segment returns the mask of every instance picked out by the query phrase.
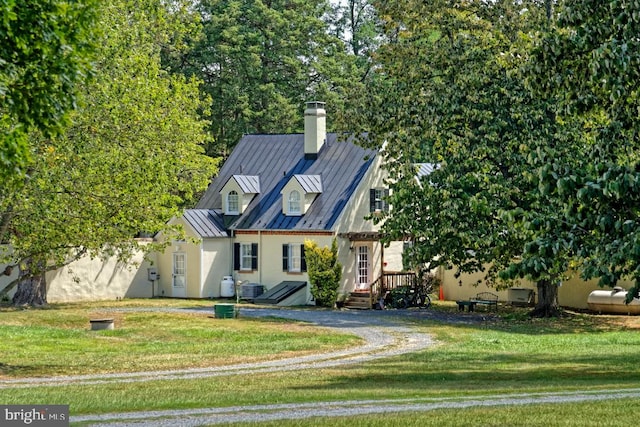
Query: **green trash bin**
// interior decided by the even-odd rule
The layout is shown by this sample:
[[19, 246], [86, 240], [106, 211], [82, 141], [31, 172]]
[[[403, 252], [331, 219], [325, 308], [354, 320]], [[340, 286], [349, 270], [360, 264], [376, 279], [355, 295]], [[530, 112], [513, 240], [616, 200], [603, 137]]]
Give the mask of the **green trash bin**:
[[235, 304], [224, 303], [222, 304], [218, 304], [214, 305], [214, 312], [216, 318], [236, 318], [235, 308]]

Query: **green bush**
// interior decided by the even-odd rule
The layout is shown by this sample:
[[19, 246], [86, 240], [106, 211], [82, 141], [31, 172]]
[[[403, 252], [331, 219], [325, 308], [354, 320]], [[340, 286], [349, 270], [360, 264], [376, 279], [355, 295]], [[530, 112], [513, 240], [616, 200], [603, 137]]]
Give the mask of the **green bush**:
[[305, 240], [305, 257], [309, 279], [311, 286], [311, 292], [318, 306], [329, 307], [333, 307], [337, 299], [338, 290], [341, 278], [342, 266], [337, 259], [337, 243], [334, 238], [331, 248], [326, 247], [320, 248], [315, 241]]

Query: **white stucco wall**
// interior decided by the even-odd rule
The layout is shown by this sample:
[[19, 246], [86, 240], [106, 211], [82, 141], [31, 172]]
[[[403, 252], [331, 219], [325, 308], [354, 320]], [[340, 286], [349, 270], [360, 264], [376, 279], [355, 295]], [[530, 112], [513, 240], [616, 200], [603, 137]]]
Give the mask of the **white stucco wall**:
[[348, 202], [335, 227], [338, 233], [342, 233], [352, 231], [377, 231], [380, 229], [379, 225], [375, 225], [372, 220], [364, 220], [370, 213], [370, 189], [375, 188], [382, 188], [386, 186], [383, 181], [385, 174], [381, 167], [381, 157], [377, 155], [372, 164], [360, 183], [353, 196]]
[[[170, 223], [182, 225], [187, 238], [183, 241], [171, 241], [163, 252], [156, 254], [157, 266], [160, 276], [157, 294], [166, 297], [203, 298], [215, 298], [220, 297], [220, 286], [223, 276], [232, 275], [232, 259], [233, 253], [231, 239], [227, 238], [200, 238], [183, 218], [173, 218]], [[180, 289], [173, 288], [173, 267], [174, 257], [176, 253], [184, 254], [186, 265], [185, 286], [184, 295], [179, 294]], [[159, 235], [157, 239], [163, 239]]]
[[202, 270], [201, 298], [216, 298], [220, 297], [221, 283], [224, 276], [232, 276], [233, 270], [232, 258], [233, 254], [232, 241], [228, 238], [218, 238], [214, 239], [205, 239], [202, 245], [202, 262], [201, 266]]
[[[0, 274], [0, 289], [3, 289], [10, 283], [18, 277], [18, 269], [14, 268], [10, 276], [7, 276], [3, 274]], [[0, 245], [0, 256], [4, 257], [9, 255], [12, 249], [7, 245]], [[6, 265], [0, 263], [0, 273], [3, 273], [6, 267]], [[15, 291], [11, 291], [8, 295], [9, 298], [13, 297]]]
[[402, 257], [404, 246], [403, 242], [393, 241], [395, 242], [391, 242], [389, 246], [384, 248], [384, 271], [398, 272], [403, 271], [403, 259]]
[[[126, 298], [148, 298], [152, 296], [152, 289], [151, 282], [147, 280], [147, 270], [150, 266], [149, 261], [145, 260], [142, 253], [138, 253], [126, 264], [118, 262], [116, 258], [112, 257], [105, 260], [86, 257], [58, 270], [47, 273], [46, 277], [47, 285], [47, 299], [49, 303], [64, 302], [111, 300]], [[0, 275], [0, 289], [18, 277], [18, 270], [14, 269], [10, 277]], [[5, 266], [0, 264], [0, 269], [4, 270]], [[9, 294], [10, 298], [14, 291]]]
[[151, 265], [140, 252], [127, 264], [120, 263], [114, 258], [110, 258], [104, 261], [97, 259], [84, 258], [66, 267], [47, 274], [48, 291], [47, 298], [49, 303], [60, 302], [108, 300], [114, 300], [120, 298], [150, 298], [152, 294], [152, 283], [148, 279], [147, 270]]
[[[302, 281], [309, 282], [308, 274], [305, 272], [293, 272], [283, 271], [282, 266], [282, 246], [286, 244], [303, 245], [306, 238], [315, 241], [320, 247], [331, 246], [333, 236], [329, 235], [308, 234], [296, 232], [287, 233], [277, 232], [262, 231], [254, 234], [240, 234], [236, 236], [235, 242], [240, 243], [257, 243], [259, 252], [258, 255], [258, 270], [254, 271], [233, 271], [235, 281], [246, 281], [263, 285], [266, 291], [283, 281]], [[308, 287], [306, 301], [311, 302], [311, 295]]]

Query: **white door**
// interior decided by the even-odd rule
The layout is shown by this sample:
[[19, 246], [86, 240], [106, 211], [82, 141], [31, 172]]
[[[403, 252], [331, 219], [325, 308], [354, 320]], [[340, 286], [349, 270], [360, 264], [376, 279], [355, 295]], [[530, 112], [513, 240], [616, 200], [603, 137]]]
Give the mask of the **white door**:
[[357, 246], [356, 273], [356, 288], [359, 290], [368, 290], [370, 283], [370, 269], [369, 250], [368, 246]]
[[173, 276], [172, 297], [186, 297], [186, 257], [185, 253], [173, 253]]

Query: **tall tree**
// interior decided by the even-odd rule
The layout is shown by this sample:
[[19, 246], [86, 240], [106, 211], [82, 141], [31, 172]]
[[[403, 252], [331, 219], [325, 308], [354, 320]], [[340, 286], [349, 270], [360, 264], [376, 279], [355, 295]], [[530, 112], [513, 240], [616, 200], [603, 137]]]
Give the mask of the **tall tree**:
[[214, 140], [207, 150], [209, 154], [226, 156], [244, 133], [278, 133], [300, 131], [303, 126], [301, 111], [304, 101], [317, 97], [330, 104], [341, 102], [337, 88], [349, 84], [353, 66], [347, 61], [344, 47], [341, 41], [327, 33], [327, 24], [321, 19], [328, 10], [328, 3], [324, 0], [274, 0], [199, 0], [194, 6], [203, 24], [204, 32], [202, 37], [191, 41], [191, 51], [186, 55], [170, 58], [172, 69], [201, 78], [204, 82], [203, 90], [212, 98], [211, 113], [211, 130]]
[[37, 133], [31, 136], [31, 155], [36, 159], [26, 178], [0, 183], [0, 235], [13, 249], [3, 257], [20, 270], [19, 279], [2, 291], [3, 295], [18, 284], [13, 303], [39, 305], [46, 303], [45, 272], [62, 266], [82, 256], [114, 255], [125, 261], [136, 250], [151, 250], [154, 246], [140, 247], [134, 238], [138, 233], [165, 230], [167, 221], [178, 212], [179, 207], [192, 201], [197, 192], [205, 188], [215, 168], [215, 161], [204, 155], [202, 146], [206, 141], [206, 122], [200, 119], [198, 111], [207, 105], [200, 98], [197, 82], [166, 73], [160, 68], [159, 41], [167, 40], [167, 12], [156, 0], [113, 0], [100, 5], [101, 47], [94, 79], [82, 88], [78, 110], [72, 114], [70, 128], [54, 139]]
[[564, 219], [570, 229], [567, 242], [580, 258], [583, 276], [587, 278], [600, 277], [600, 284], [613, 286], [622, 276], [636, 280], [633, 291], [628, 294], [629, 299], [640, 291], [640, 224], [638, 220], [640, 201], [640, 166], [638, 155], [640, 145], [640, 99], [638, 88], [640, 77], [640, 15], [637, 3], [628, 1], [586, 2], [570, 0], [563, 2], [556, 22], [539, 42], [530, 76], [531, 85], [541, 93], [552, 93], [559, 100], [555, 111], [561, 121], [576, 117], [584, 123], [582, 133], [583, 140], [589, 141], [573, 153], [583, 161], [573, 167], [566, 167], [566, 158], [549, 157], [550, 168], [539, 177], [552, 196], [560, 200]]
[[52, 135], [60, 131], [65, 123], [66, 113], [74, 107], [76, 85], [85, 79], [91, 68], [90, 54], [93, 48], [96, 0], [4, 0], [0, 5], [0, 93], [0, 179], [25, 171], [29, 161], [28, 134], [31, 129], [37, 129], [47, 135]]
[[370, 0], [347, 0], [333, 4], [326, 18], [330, 25], [330, 31], [337, 37], [345, 43], [349, 53], [355, 56], [356, 64], [361, 73], [361, 81], [369, 75], [373, 63], [371, 57], [383, 40], [382, 21], [378, 18], [376, 9]]
[[350, 119], [354, 111], [369, 107], [371, 103], [370, 97], [372, 92], [365, 89], [377, 84], [378, 75], [373, 72], [375, 62], [374, 57], [378, 48], [386, 40], [383, 28], [383, 24], [372, 1], [368, 0], [345, 0], [332, 3], [331, 9], [324, 18], [329, 24], [330, 33], [342, 40], [347, 50], [347, 60], [340, 61], [343, 65], [352, 62], [348, 80], [336, 83], [340, 98], [340, 107], [335, 109], [335, 129], [352, 132], [361, 124]]
[[[531, 151], [555, 138], [557, 123], [547, 110], [547, 100], [534, 97], [523, 84], [523, 76], [520, 71], [529, 46], [528, 34], [544, 25], [545, 8], [537, 2], [515, 2], [507, 0], [491, 2], [438, 0], [431, 2], [375, 2], [383, 19], [389, 42], [378, 50], [377, 70], [381, 76], [369, 98], [374, 104], [362, 109], [361, 121], [370, 131], [367, 141], [382, 147], [390, 177], [392, 210], [382, 226], [391, 239], [407, 238], [414, 243], [407, 255], [412, 266], [427, 263], [456, 269], [460, 272], [486, 271], [485, 280], [494, 285], [509, 277], [500, 275], [523, 251], [525, 244], [535, 238], [531, 231], [513, 222], [516, 212], [544, 212], [553, 206], [539, 198], [536, 180], [528, 162]], [[565, 269], [570, 255], [564, 250], [555, 257], [539, 258], [535, 269], [511, 270], [531, 277], [545, 296], [536, 314], [551, 315], [557, 308], [557, 280]], [[416, 162], [425, 162], [437, 165], [432, 173], [416, 181]]]

